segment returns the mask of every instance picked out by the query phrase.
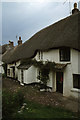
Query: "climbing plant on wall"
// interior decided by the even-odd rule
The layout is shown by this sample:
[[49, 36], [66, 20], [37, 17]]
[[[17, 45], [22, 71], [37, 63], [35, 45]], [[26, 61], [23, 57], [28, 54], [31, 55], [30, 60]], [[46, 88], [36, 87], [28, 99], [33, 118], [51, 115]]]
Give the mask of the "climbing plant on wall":
[[51, 69], [54, 69], [55, 63], [53, 62], [54, 63], [47, 61], [47, 63], [46, 61], [44, 65], [42, 61], [40, 61], [41, 63], [40, 64], [42, 65], [39, 65], [39, 61], [38, 64], [39, 66], [38, 67], [40, 71], [40, 75], [39, 73], [38, 78], [40, 80], [42, 84], [44, 84], [45, 89], [46, 89], [47, 83], [49, 79], [49, 73]]
[[34, 59], [35, 60], [28, 59], [30, 60], [24, 60], [20, 63], [25, 64], [31, 64], [38, 68], [40, 73], [37, 77], [40, 81], [40, 83], [44, 84], [45, 89], [46, 89], [47, 83], [49, 79], [49, 73], [52, 68], [52, 70], [55, 69], [55, 63], [54, 62], [46, 61], [45, 63], [42, 61], [37, 61]]

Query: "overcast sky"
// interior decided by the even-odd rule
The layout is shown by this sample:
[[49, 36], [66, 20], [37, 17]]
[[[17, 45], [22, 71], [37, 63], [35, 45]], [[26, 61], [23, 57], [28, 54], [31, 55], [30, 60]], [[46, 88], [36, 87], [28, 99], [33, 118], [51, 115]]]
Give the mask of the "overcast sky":
[[[69, 2], [65, 2], [65, 5], [63, 0], [63, 2], [44, 2], [47, 0], [43, 0], [40, 2], [9, 2], [2, 2], [2, 4], [0, 4], [0, 9], [2, 5], [2, 16], [1, 15], [0, 17], [2, 17], [2, 42], [4, 44], [8, 43], [9, 40], [13, 41], [15, 46], [17, 44], [17, 40], [19, 36], [21, 36], [23, 41], [24, 42], [30, 38], [33, 35], [37, 32], [45, 27], [46, 27], [66, 17], [70, 15], [70, 13]], [[71, 9], [73, 9], [73, 2], [71, 2], [70, 7], [71, 5]], [[80, 1], [78, 0], [74, 0], [74, 2], [76, 1]], [[1, 33], [0, 31], [0, 35], [1, 37]], [[1, 24], [1, 19], [0, 22]], [[1, 32], [1, 28], [0, 30]], [[17, 39], [16, 37], [17, 35]]]

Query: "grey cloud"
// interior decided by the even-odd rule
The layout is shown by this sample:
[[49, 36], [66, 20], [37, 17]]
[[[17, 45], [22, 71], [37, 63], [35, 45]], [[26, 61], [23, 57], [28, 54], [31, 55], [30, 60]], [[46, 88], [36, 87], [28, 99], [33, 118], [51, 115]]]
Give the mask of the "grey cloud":
[[53, 23], [66, 16], [68, 16], [69, 12], [65, 9], [68, 9], [68, 5], [63, 5], [62, 3], [58, 3], [50, 2], [52, 3], [47, 3], [40, 5], [42, 4], [34, 3], [3, 3], [3, 4], [2, 8], [3, 6], [2, 19], [3, 17], [2, 22], [3, 20], [2, 28], [2, 32], [3, 44], [8, 42], [10, 39], [14, 41], [15, 43], [16, 44], [17, 44], [16, 37], [16, 35], [21, 35], [23, 39], [23, 41], [27, 40], [28, 39], [39, 30]]

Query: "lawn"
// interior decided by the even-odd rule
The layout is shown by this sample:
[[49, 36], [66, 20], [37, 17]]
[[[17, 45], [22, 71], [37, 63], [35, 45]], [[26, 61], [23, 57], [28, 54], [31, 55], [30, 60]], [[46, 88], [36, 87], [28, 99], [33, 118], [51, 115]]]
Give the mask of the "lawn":
[[56, 107], [46, 106], [35, 103], [27, 101], [26, 104], [27, 102], [27, 104], [23, 110], [23, 111], [20, 112], [19, 110], [20, 113], [16, 113], [15, 116], [15, 118], [75, 118], [76, 116], [71, 112], [58, 107]]

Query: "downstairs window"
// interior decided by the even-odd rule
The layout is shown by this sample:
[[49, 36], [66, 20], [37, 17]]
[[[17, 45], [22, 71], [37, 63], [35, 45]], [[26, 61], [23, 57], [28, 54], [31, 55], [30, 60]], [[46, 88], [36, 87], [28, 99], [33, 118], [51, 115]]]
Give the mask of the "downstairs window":
[[8, 74], [9, 76], [10, 74], [10, 70], [9, 68], [7, 72]]
[[73, 88], [77, 88], [80, 89], [80, 74], [73, 74]]

